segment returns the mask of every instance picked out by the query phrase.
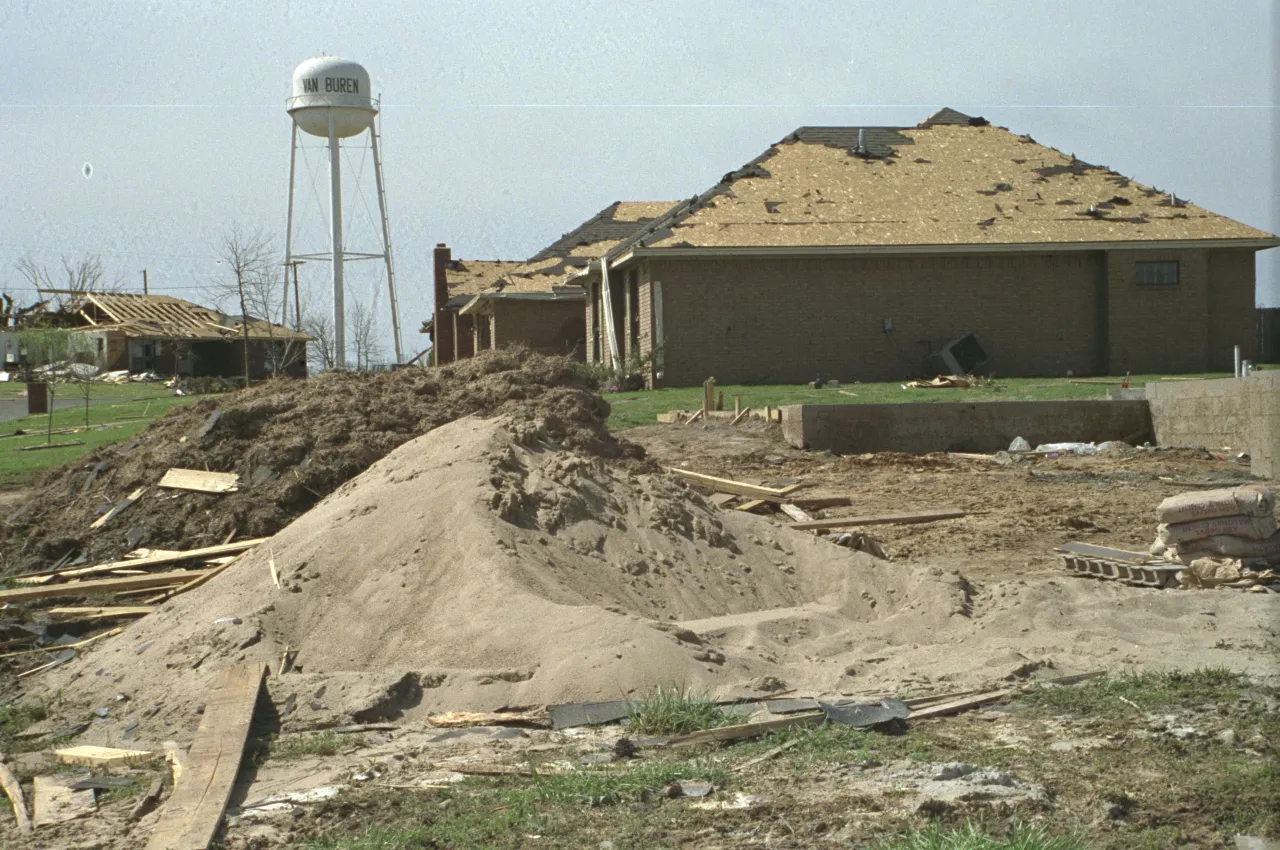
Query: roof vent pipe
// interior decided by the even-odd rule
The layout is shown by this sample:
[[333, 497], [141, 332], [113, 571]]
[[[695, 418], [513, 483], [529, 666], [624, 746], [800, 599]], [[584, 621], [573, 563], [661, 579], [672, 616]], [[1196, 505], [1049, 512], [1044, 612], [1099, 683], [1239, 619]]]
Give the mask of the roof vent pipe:
[[860, 128], [858, 132], [857, 154], [865, 156], [867, 152], [866, 143], [866, 132], [865, 128]]

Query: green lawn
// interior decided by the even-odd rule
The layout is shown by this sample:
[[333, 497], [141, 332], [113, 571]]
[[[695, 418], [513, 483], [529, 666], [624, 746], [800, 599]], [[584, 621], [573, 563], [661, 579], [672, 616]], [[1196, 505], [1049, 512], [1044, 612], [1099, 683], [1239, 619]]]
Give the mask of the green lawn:
[[[135, 386], [94, 386], [92, 398], [113, 397], [119, 401], [91, 404], [88, 408], [89, 427], [85, 430], [86, 412], [83, 405], [55, 410], [52, 419], [52, 429], [81, 428], [73, 433], [54, 433], [51, 438], [45, 437], [50, 418], [43, 414], [0, 423], [0, 486], [26, 483], [40, 471], [75, 459], [101, 445], [130, 438], [174, 407], [198, 400], [199, 396], [174, 397], [171, 390], [155, 384]], [[46, 444], [47, 440], [55, 443], [82, 441], [82, 445], [30, 451], [16, 451], [22, 447]], [[58, 398], [81, 398], [77, 386], [58, 386]], [[131, 390], [136, 392], [110, 395], [106, 391]], [[22, 435], [11, 436], [18, 431], [26, 432]]]
[[[728, 385], [716, 388], [724, 394], [725, 408], [732, 410], [735, 396], [739, 396], [743, 407], [761, 408], [795, 404], [830, 404], [1048, 400], [1105, 398], [1109, 386], [1119, 387], [1121, 378], [1010, 378], [996, 380], [992, 386], [969, 389], [903, 389], [902, 382], [842, 384], [837, 388], [812, 389], [803, 385]], [[657, 413], [680, 409], [693, 411], [701, 407], [702, 387], [691, 387], [603, 394], [613, 407], [609, 423], [614, 431], [638, 426], [655, 424]], [[1230, 377], [1223, 372], [1194, 375], [1136, 375], [1129, 378], [1130, 387], [1136, 387], [1155, 381]], [[1113, 384], [1095, 383], [1112, 380]]]

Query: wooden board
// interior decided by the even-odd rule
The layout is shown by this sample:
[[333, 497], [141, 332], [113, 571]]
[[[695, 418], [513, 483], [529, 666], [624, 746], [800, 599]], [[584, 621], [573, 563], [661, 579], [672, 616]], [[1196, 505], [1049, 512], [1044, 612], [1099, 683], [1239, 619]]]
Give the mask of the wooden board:
[[69, 748], [56, 749], [55, 753], [62, 762], [67, 764], [97, 766], [141, 761], [155, 757], [155, 753], [148, 751], [92, 746], [78, 746]]
[[176, 779], [173, 792], [160, 814], [159, 820], [146, 846], [148, 850], [206, 850], [216, 835], [227, 805], [248, 738], [254, 712], [267, 672], [267, 664], [251, 663], [222, 669], [217, 674], [192, 745], [187, 755], [185, 768]]
[[160, 487], [215, 493], [233, 492], [240, 488], [238, 474], [176, 468], [170, 468], [158, 483]]
[[797, 522], [809, 522], [813, 521], [813, 517], [797, 506], [790, 503], [781, 503], [778, 508], [785, 514], [793, 520]]
[[1017, 692], [1013, 689], [1002, 689], [987, 692], [938, 704], [912, 711], [908, 718], [911, 721], [957, 713], [968, 709], [1004, 699]]
[[1148, 553], [1135, 552], [1073, 541], [1056, 547], [1055, 551], [1115, 561], [1128, 564], [1143, 565], [1162, 562], [1163, 559], [1152, 556]]
[[544, 727], [550, 724], [546, 710], [532, 710], [521, 712], [447, 712], [428, 715], [426, 719], [433, 726], [443, 728], [466, 728], [480, 726], [494, 726], [503, 725]]
[[26, 574], [13, 578], [16, 583], [26, 583], [31, 580], [49, 576], [65, 579], [123, 569], [136, 569], [140, 567], [163, 566], [191, 560], [205, 560], [229, 554], [236, 554], [255, 547], [270, 538], [258, 538], [184, 551], [152, 555], [142, 558], [132, 558], [85, 567], [69, 568]]
[[757, 499], [753, 499], [737, 505], [734, 509], [739, 511], [748, 512], [754, 512], [763, 507], [769, 504], [766, 500]]
[[159, 574], [94, 580], [75, 583], [55, 584], [44, 586], [0, 590], [0, 603], [25, 601], [66, 596], [89, 596], [101, 593], [110, 593], [183, 584], [207, 575], [211, 570], [176, 570]]
[[863, 516], [841, 517], [793, 523], [788, 527], [799, 530], [843, 528], [880, 524], [903, 524], [924, 523], [964, 517], [966, 512], [955, 509], [934, 510]]
[[674, 737], [668, 740], [668, 745], [674, 747], [692, 746], [706, 743], [727, 742], [756, 737], [775, 731], [803, 726], [818, 725], [825, 721], [825, 714], [820, 712], [809, 714], [798, 714], [783, 718], [711, 729]]
[[46, 613], [52, 617], [63, 617], [88, 620], [143, 616], [151, 613], [155, 610], [154, 606], [145, 606], [125, 606], [105, 607], [79, 606], [61, 607], [48, 609]]
[[779, 502], [805, 485], [797, 484], [782, 488], [772, 488], [735, 481], [677, 468], [671, 467], [667, 470], [693, 483], [708, 487], [718, 492], [730, 493], [754, 499]]
[[19, 782], [15, 776], [4, 762], [4, 756], [0, 752], [0, 789], [10, 800], [19, 832], [26, 833], [31, 831], [32, 825], [26, 810], [25, 800]]
[[51, 777], [35, 777], [33, 781], [34, 825], [37, 829], [42, 826], [57, 824], [96, 813], [95, 792], [91, 789], [76, 791], [68, 787], [75, 778]]
[[834, 507], [844, 507], [851, 506], [853, 502], [852, 498], [847, 496], [836, 496], [830, 497], [796, 498], [791, 500], [791, 503], [804, 510], [817, 510]]
[[146, 487], [137, 489], [128, 495], [125, 499], [118, 503], [91, 524], [90, 528], [96, 529], [101, 527], [113, 518], [136, 502], [145, 494]]

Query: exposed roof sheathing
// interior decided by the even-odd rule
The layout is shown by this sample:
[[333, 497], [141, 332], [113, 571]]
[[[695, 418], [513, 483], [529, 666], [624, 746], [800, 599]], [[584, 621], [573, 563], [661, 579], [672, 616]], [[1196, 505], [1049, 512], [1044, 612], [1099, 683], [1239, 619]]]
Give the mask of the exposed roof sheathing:
[[[84, 293], [72, 310], [95, 311], [100, 322], [83, 330], [118, 331], [132, 337], [200, 340], [228, 340], [245, 336], [240, 316], [227, 315], [184, 300], [169, 296], [126, 293]], [[248, 322], [248, 337], [255, 340], [302, 341], [310, 339], [309, 335], [251, 317]]]
[[539, 263], [555, 259], [583, 258], [592, 259], [603, 256], [608, 250], [669, 210], [675, 202], [615, 202], [573, 230], [566, 233], [553, 243], [530, 258], [530, 263]]
[[504, 277], [516, 273], [524, 264], [519, 261], [477, 260], [453, 260], [447, 265], [446, 278], [450, 296], [467, 294], [474, 295], [492, 286]]
[[864, 149], [858, 151], [859, 127], [803, 127], [677, 211], [649, 224], [645, 232], [629, 240], [635, 245], [654, 248], [964, 245], [1222, 240], [1272, 240], [1276, 237], [1139, 183], [1102, 166], [1091, 165], [1031, 139], [946, 108], [915, 128], [863, 128]]

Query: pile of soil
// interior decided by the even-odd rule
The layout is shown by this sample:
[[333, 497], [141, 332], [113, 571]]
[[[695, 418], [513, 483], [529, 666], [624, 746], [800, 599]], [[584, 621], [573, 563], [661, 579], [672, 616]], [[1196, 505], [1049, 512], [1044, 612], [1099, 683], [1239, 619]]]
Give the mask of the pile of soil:
[[[437, 370], [409, 369], [376, 374], [332, 371], [303, 381], [279, 379], [255, 388], [177, 408], [126, 444], [105, 447], [47, 474], [35, 490], [41, 495], [8, 517], [0, 533], [2, 560], [8, 573], [44, 569], [60, 561], [71, 563], [111, 560], [136, 547], [187, 549], [217, 544], [232, 534], [239, 538], [270, 536], [398, 446], [438, 426], [470, 414], [503, 415], [538, 421], [564, 445], [611, 457], [641, 453], [614, 440], [603, 427], [609, 406], [585, 384], [570, 360], [505, 348]], [[242, 490], [218, 495], [155, 488], [170, 467], [239, 473]], [[99, 529], [89, 528], [95, 519], [136, 489], [148, 488], [142, 499]]]

